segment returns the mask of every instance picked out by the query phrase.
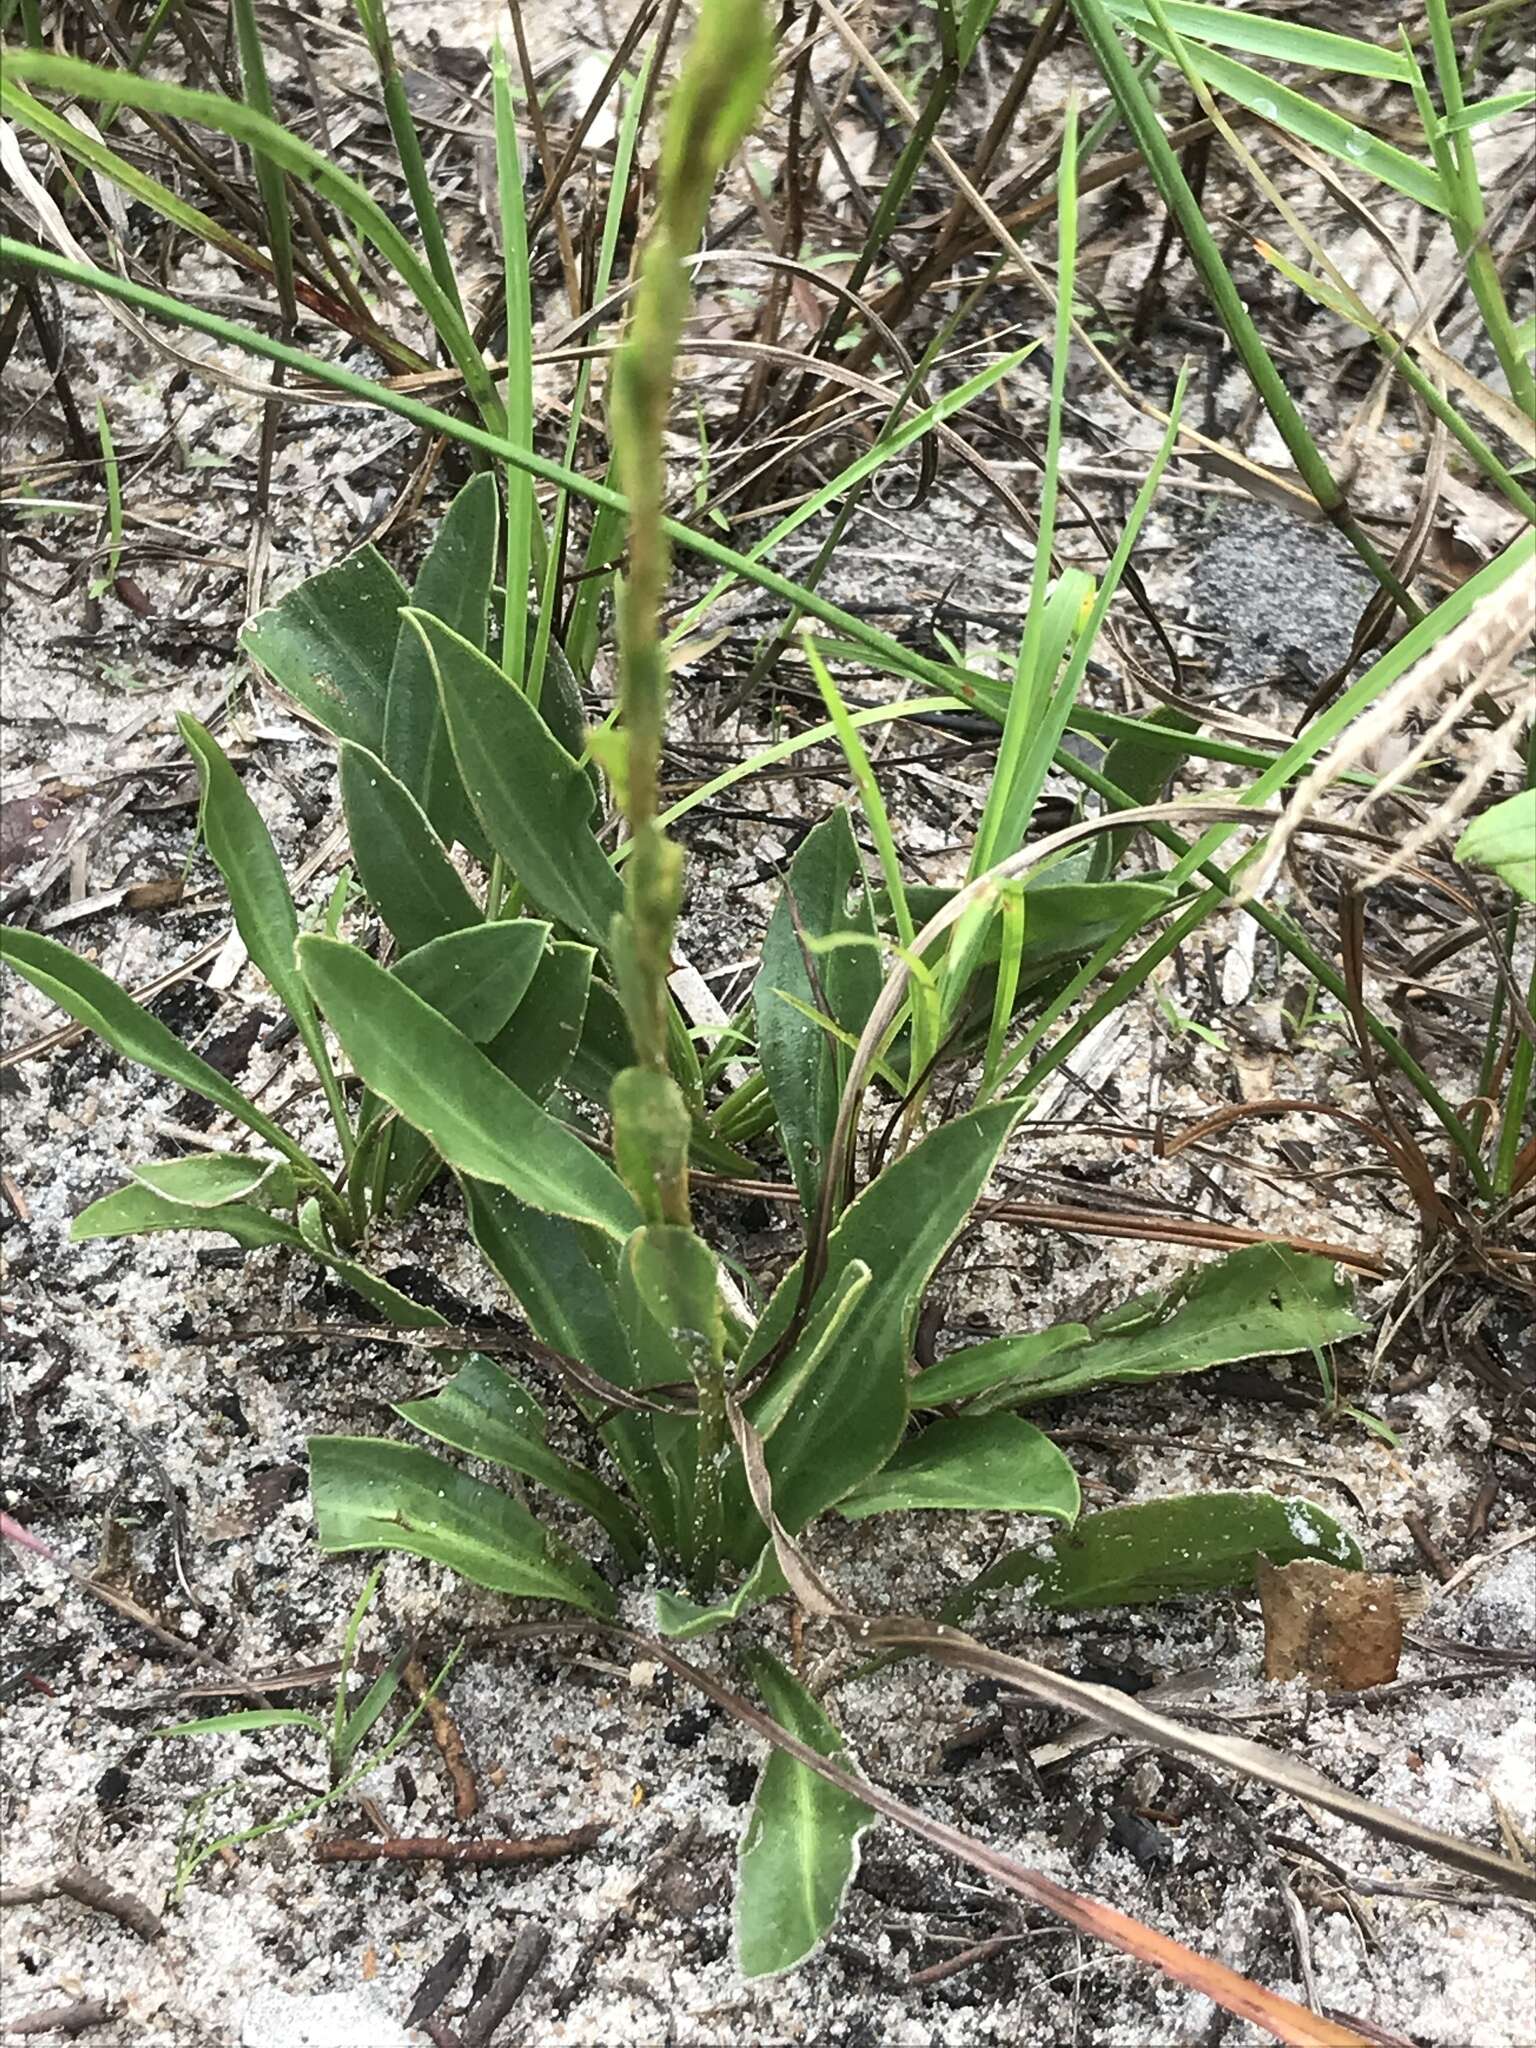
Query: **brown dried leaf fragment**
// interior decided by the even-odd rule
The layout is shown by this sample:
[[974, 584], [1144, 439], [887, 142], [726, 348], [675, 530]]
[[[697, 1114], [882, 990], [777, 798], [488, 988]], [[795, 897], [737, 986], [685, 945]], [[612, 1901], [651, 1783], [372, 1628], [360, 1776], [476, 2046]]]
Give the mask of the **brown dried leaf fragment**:
[[1391, 1681], [1397, 1674], [1403, 1643], [1403, 1616], [1400, 1582], [1391, 1576], [1344, 1570], [1322, 1562], [1300, 1560], [1279, 1568], [1262, 1557], [1258, 1563], [1258, 1583], [1265, 1628], [1265, 1676], [1281, 1682], [1301, 1675], [1325, 1691], [1357, 1691]]

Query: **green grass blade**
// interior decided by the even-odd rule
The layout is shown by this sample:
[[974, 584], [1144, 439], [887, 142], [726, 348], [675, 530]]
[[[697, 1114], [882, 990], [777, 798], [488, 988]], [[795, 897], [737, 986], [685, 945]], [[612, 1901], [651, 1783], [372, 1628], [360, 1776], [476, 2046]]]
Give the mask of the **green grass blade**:
[[451, 354], [483, 418], [498, 428], [501, 420], [500, 400], [466, 323], [402, 233], [364, 187], [303, 140], [251, 107], [221, 95], [107, 70], [50, 52], [10, 51], [6, 61], [12, 78], [95, 101], [109, 100], [211, 127], [245, 146], [266, 163], [299, 179], [326, 198], [379, 252], [407, 284]]
[[[1267, 15], [1244, 12], [1191, 0], [1164, 0], [1164, 13], [1175, 31], [1183, 38], [1332, 73], [1407, 82], [1408, 66], [1402, 54], [1389, 48]], [[1106, 0], [1110, 12], [1141, 36], [1157, 25], [1143, 0]]]
[[[531, 451], [533, 443], [532, 344], [531, 284], [522, 178], [505, 53], [498, 39], [492, 54], [492, 83], [496, 146], [497, 187], [503, 249], [506, 317], [506, 364], [505, 409], [507, 437], [520, 449]], [[533, 478], [517, 464], [509, 463], [506, 470], [505, 611], [501, 662], [508, 677], [521, 690], [527, 683], [527, 631], [530, 571], [537, 514]]]
[[463, 305], [419, 138], [394, 53], [384, 0], [356, 0], [356, 6], [382, 85], [385, 111], [432, 275], [463, 320]]
[[1205, 289], [1307, 488], [1385, 589], [1389, 590], [1411, 620], [1420, 616], [1419, 611], [1352, 514], [1273, 361], [1226, 266], [1218, 244], [1191, 189], [1144, 87], [1138, 82], [1103, 0], [1070, 0], [1084, 35], [1163, 197], [1174, 216]]

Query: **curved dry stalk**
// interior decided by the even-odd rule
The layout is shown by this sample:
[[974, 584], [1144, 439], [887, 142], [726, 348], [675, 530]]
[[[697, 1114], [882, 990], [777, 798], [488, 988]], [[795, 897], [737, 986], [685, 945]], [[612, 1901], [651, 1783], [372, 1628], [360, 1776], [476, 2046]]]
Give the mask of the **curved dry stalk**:
[[[1338, 747], [1320, 761], [1286, 806], [1267, 850], [1249, 877], [1240, 900], [1259, 893], [1276, 870], [1297, 830], [1314, 818], [1323, 797], [1401, 727], [1412, 714], [1438, 702], [1447, 685], [1460, 685], [1405, 757], [1375, 784], [1355, 810], [1357, 818], [1405, 782], [1478, 696], [1491, 696], [1536, 628], [1536, 580], [1512, 576], [1484, 595], [1429, 653], [1407, 670], [1348, 731]], [[1507, 764], [1510, 743], [1531, 712], [1519, 696], [1452, 796], [1406, 838], [1370, 877], [1374, 883], [1400, 871], [1427, 843], [1442, 838], [1467, 811], [1490, 778]]]

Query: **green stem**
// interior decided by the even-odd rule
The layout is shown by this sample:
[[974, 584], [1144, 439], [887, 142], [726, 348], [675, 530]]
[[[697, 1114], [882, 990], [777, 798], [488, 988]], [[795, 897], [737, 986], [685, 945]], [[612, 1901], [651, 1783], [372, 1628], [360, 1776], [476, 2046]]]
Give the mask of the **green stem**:
[[1213, 305], [1281, 437], [1302, 480], [1318, 504], [1411, 621], [1421, 619], [1423, 613], [1355, 519], [1343, 493], [1324, 460], [1238, 292], [1215, 239], [1122, 44], [1103, 0], [1070, 0], [1084, 36], [1171, 213]]

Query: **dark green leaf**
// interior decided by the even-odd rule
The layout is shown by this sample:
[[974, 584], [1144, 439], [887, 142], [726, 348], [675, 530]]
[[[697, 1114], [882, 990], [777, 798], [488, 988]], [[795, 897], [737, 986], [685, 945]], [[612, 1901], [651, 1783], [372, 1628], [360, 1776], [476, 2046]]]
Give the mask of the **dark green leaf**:
[[[618, 1252], [612, 1242], [563, 1218], [530, 1210], [502, 1189], [464, 1177], [462, 1184], [472, 1234], [484, 1257], [509, 1290], [537, 1337], [547, 1346], [621, 1388], [633, 1388], [637, 1379], [630, 1341], [620, 1314], [617, 1282]], [[662, 1547], [672, 1548], [677, 1538], [671, 1490], [658, 1457], [649, 1418], [620, 1412], [605, 1424], [603, 1432]]]
[[339, 738], [352, 739], [376, 753], [381, 752], [387, 689], [407, 589], [373, 546], [367, 545], [333, 568], [320, 573], [248, 622], [240, 636], [241, 647], [286, 691]]
[[[744, 1978], [757, 1978], [790, 1970], [812, 1953], [833, 1925], [856, 1868], [858, 1836], [876, 1819], [872, 1809], [849, 1792], [829, 1783], [777, 1748], [766, 1761], [741, 1844], [735, 1909], [737, 1960]], [[846, 1765], [849, 1761], [840, 1732], [801, 1683], [764, 1651], [753, 1659], [752, 1671], [769, 1712], [786, 1730], [824, 1756]]]
[[422, 636], [432, 662], [460, 776], [490, 842], [539, 908], [601, 948], [606, 946], [623, 897], [620, 881], [590, 828], [593, 787], [527, 699], [484, 654], [433, 619], [411, 611], [406, 619]]
[[613, 1596], [590, 1567], [507, 1494], [471, 1478], [430, 1453], [386, 1440], [321, 1436], [310, 1440], [311, 1484], [320, 1544], [329, 1553], [382, 1548], [404, 1551], [449, 1567], [474, 1583], [512, 1596], [555, 1600], [601, 1616], [613, 1612]]
[[520, 1007], [535, 978], [550, 938], [550, 927], [541, 921], [517, 919], [480, 924], [428, 942], [399, 959], [392, 970], [396, 978], [478, 1046], [496, 1039]]
[[[907, 1382], [913, 1329], [924, 1293], [940, 1260], [969, 1214], [1020, 1111], [1007, 1102], [954, 1119], [928, 1134], [862, 1193], [831, 1234], [817, 1303], [832, 1298], [855, 1260], [869, 1266], [873, 1279], [858, 1297], [827, 1357], [798, 1392], [765, 1447], [776, 1510], [785, 1527], [793, 1534], [886, 1462], [901, 1439], [908, 1413]], [[799, 1298], [802, 1271], [797, 1263], [775, 1293], [743, 1356], [741, 1371], [768, 1353], [786, 1330]], [[727, 1508], [727, 1539], [739, 1563], [755, 1558], [763, 1533], [738, 1475]], [[798, 1348], [816, 1339], [809, 1326], [749, 1405], [753, 1418], [775, 1406], [775, 1388], [798, 1378]]]
[[1365, 1328], [1332, 1261], [1279, 1246], [1250, 1246], [1194, 1271], [1172, 1288], [1142, 1296], [1088, 1330], [1076, 1324], [1018, 1339], [1000, 1339], [955, 1353], [918, 1377], [912, 1391], [914, 1406], [931, 1407], [966, 1399], [977, 1414], [993, 1408], [1030, 1405], [1104, 1384], [1134, 1382], [1262, 1357], [1311, 1351], [1362, 1333]]
[[913, 1509], [993, 1510], [1044, 1515], [1070, 1524], [1081, 1505], [1077, 1478], [1069, 1462], [1044, 1433], [1014, 1416], [1001, 1414], [983, 1417], [958, 1417], [937, 1421], [904, 1442], [881, 1470], [860, 1483], [837, 1506], [846, 1519]]
[[0, 927], [0, 960], [14, 968], [77, 1021], [89, 1027], [114, 1050], [210, 1101], [260, 1134], [313, 1179], [318, 1172], [286, 1132], [244, 1096], [99, 969], [49, 938], [12, 927]]
[[535, 1208], [589, 1222], [616, 1238], [627, 1238], [640, 1219], [632, 1201], [610, 1168], [566, 1126], [557, 1122], [502, 1075], [464, 1035], [358, 949], [334, 940], [306, 937], [299, 945], [301, 969], [365, 1085], [425, 1134], [445, 1161], [460, 1171], [504, 1187]]
[[945, 1608], [946, 1620], [963, 1621], [987, 1593], [1018, 1590], [1034, 1605], [1060, 1610], [1146, 1603], [1177, 1595], [1251, 1586], [1260, 1555], [1279, 1565], [1306, 1558], [1355, 1569], [1363, 1563], [1358, 1546], [1330, 1515], [1309, 1501], [1255, 1490], [1177, 1496], [1081, 1517], [1072, 1530], [1053, 1536], [1039, 1552], [1012, 1552], [980, 1576]]
[[[1091, 881], [1072, 878], [1072, 871], [1064, 866], [1058, 879], [1056, 869], [1032, 879], [1025, 889], [1025, 929], [1020, 971], [1021, 988], [1055, 966], [1081, 960], [1133, 915], [1148, 920], [1167, 908], [1175, 893], [1169, 885], [1153, 881]], [[910, 909], [919, 929], [955, 892], [947, 888], [916, 885], [907, 890]], [[1001, 925], [995, 918], [978, 956], [978, 965], [995, 966], [999, 956]]]
[[[382, 753], [385, 764], [418, 802], [439, 838], [453, 839], [468, 816], [469, 807], [449, 744], [432, 666], [419, 635], [402, 626], [396, 642], [388, 679]], [[496, 557], [499, 509], [495, 477], [488, 470], [470, 479], [456, 495], [420, 570], [410, 601], [414, 609], [436, 617], [478, 649], [485, 645], [491, 582]]]
[[[1145, 720], [1161, 729], [1156, 739], [1144, 740], [1125, 734], [1114, 741], [1104, 758], [1102, 770], [1105, 778], [1140, 805], [1160, 802], [1184, 757], [1171, 750], [1163, 734], [1169, 729], [1193, 734], [1199, 730], [1199, 721], [1191, 715], [1160, 704]], [[1100, 881], [1114, 874], [1136, 835], [1134, 827], [1100, 836], [1093, 844], [1089, 877]]]
[[417, 801], [377, 756], [360, 746], [343, 740], [339, 747], [341, 793], [355, 862], [366, 893], [405, 952], [480, 922], [485, 914], [468, 889]]
[[814, 1215], [820, 1195], [823, 1162], [832, 1137], [847, 1059], [839, 1044], [786, 996], [830, 1017], [857, 1039], [880, 992], [880, 957], [873, 946], [851, 946], [820, 954], [808, 952], [802, 940], [852, 932], [874, 937], [874, 918], [863, 868], [847, 810], [839, 806], [808, 834], [790, 863], [782, 895], [768, 926], [754, 996], [760, 1060], [777, 1115], [785, 1150], [807, 1219]]
[[592, 948], [572, 941], [555, 941], [541, 955], [532, 982], [507, 1027], [486, 1047], [488, 1056], [505, 1075], [535, 1101], [543, 1101], [566, 1078], [582, 1037], [595, 957]]
[[318, 1032], [314, 1008], [293, 959], [299, 924], [282, 865], [265, 824], [234, 769], [210, 733], [189, 714], [177, 714], [180, 733], [199, 766], [202, 788], [200, 823], [205, 843], [227, 886], [239, 933], [251, 957], [309, 1043]]
[[642, 1561], [644, 1539], [640, 1522], [625, 1502], [595, 1475], [550, 1451], [545, 1441], [546, 1422], [542, 1407], [527, 1388], [478, 1354], [467, 1354], [452, 1381], [433, 1397], [397, 1404], [396, 1412], [425, 1433], [464, 1452], [513, 1470], [584, 1509], [607, 1531], [625, 1564], [633, 1569]]

